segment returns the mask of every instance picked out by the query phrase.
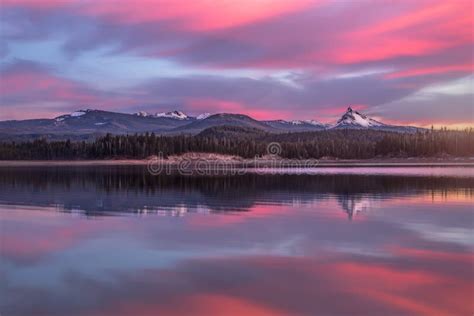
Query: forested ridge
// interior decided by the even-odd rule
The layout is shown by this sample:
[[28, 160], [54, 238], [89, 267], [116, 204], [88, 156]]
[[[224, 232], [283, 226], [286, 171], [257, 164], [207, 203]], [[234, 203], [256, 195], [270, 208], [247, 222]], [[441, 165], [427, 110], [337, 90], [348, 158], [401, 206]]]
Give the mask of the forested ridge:
[[435, 130], [426, 130], [413, 133], [400, 133], [370, 130], [331, 130], [312, 132], [273, 134], [256, 129], [224, 126], [209, 128], [197, 135], [162, 136], [151, 133], [128, 135], [112, 135], [108, 134], [93, 141], [48, 141], [43, 139], [24, 142], [0, 142], [0, 160], [49, 160], [72, 159], [107, 159], [130, 158], [141, 159], [161, 153], [164, 157], [191, 152], [202, 152], [226, 154], [250, 158], [267, 154], [268, 143], [277, 142], [281, 147], [280, 156], [284, 158], [299, 159], [330, 157], [345, 159], [361, 159], [391, 157], [433, 157], [442, 155], [461, 157], [474, 156], [474, 132], [471, 128], [463, 131]]

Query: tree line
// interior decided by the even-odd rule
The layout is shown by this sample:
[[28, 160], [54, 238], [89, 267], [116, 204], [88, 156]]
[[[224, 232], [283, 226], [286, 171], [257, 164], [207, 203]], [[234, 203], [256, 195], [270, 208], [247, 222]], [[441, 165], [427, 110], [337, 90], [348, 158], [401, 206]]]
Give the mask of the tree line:
[[48, 141], [44, 139], [22, 142], [0, 142], [0, 160], [33, 160], [124, 159], [128, 158], [143, 159], [161, 153], [164, 157], [191, 152], [199, 152], [235, 155], [247, 158], [266, 155], [268, 143], [277, 142], [281, 147], [280, 157], [291, 159], [301, 159], [330, 157], [344, 159], [363, 159], [383, 157], [432, 157], [446, 155], [460, 157], [474, 156], [474, 132], [471, 128], [463, 131], [435, 130], [427, 130], [414, 133], [401, 133], [367, 130], [335, 130], [312, 132], [273, 134], [257, 131], [245, 130], [241, 128], [221, 126], [207, 130], [197, 135], [186, 135], [168, 136], [151, 133], [128, 135], [114, 135], [108, 134], [91, 141]]

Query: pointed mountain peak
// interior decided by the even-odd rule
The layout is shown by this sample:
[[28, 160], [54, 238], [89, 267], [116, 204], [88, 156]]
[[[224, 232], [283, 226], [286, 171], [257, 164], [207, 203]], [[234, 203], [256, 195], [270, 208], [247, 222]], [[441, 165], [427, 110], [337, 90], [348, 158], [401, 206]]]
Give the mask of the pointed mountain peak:
[[364, 128], [377, 127], [384, 126], [384, 124], [353, 110], [350, 106], [347, 110], [333, 127], [338, 128]]

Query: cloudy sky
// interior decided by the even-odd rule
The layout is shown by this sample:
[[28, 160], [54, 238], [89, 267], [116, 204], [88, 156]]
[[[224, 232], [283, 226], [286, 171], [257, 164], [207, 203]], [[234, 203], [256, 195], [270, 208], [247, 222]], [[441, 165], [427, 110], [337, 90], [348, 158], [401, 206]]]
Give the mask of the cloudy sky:
[[259, 119], [315, 119], [325, 122], [333, 121], [350, 105], [385, 122], [422, 125], [473, 126], [474, 8], [471, 0], [382, 1], [348, 0], [218, 0], [141, 0], [92, 1], [88, 0], [0, 0], [0, 120], [29, 118], [52, 117], [79, 109], [91, 108], [132, 113], [141, 110], [153, 112], [180, 109], [191, 114], [206, 112], [244, 113]]

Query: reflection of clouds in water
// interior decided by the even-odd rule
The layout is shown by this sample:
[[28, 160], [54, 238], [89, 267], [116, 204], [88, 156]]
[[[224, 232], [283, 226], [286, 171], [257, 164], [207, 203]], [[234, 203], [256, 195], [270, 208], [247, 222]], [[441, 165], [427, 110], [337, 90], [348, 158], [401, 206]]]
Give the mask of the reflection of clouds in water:
[[[85, 274], [69, 271], [62, 276], [66, 286], [62, 292], [47, 288], [31, 288], [27, 290], [6, 284], [17, 312], [24, 315], [31, 314], [34, 309], [40, 306], [51, 315], [77, 314], [82, 315], [154, 315], [161, 312], [167, 315], [205, 315], [214, 313], [199, 313], [219, 310], [236, 311], [246, 302], [265, 307], [268, 315], [280, 313], [286, 315], [369, 315], [373, 314], [394, 315], [418, 314], [429, 315], [463, 315], [470, 310], [470, 278], [463, 279], [463, 275], [451, 274], [449, 265], [441, 269], [423, 269], [424, 265], [432, 267], [433, 256], [414, 257], [408, 254], [390, 258], [372, 258], [368, 261], [362, 257], [333, 255], [319, 258], [280, 256], [213, 257], [184, 260], [175, 265], [172, 269], [151, 268], [138, 271], [133, 269], [126, 271], [106, 270], [108, 279], [92, 278]], [[209, 307], [198, 306], [193, 298], [216, 297], [213, 301], [203, 300]], [[458, 267], [469, 272], [469, 262], [460, 262]], [[233, 298], [235, 305], [228, 305], [228, 301], [216, 298]], [[25, 294], [30, 296], [28, 300], [22, 300]], [[449, 288], [450, 299], [445, 298]]]
[[[404, 247], [407, 240], [399, 239], [406, 228], [396, 222], [372, 221], [356, 221], [350, 223], [340, 218], [321, 218], [310, 212], [290, 212], [294, 208], [270, 206], [272, 213], [265, 217], [254, 217], [250, 220], [223, 227], [215, 226], [200, 226], [194, 231], [184, 224], [192, 218], [204, 218], [209, 221], [230, 215], [209, 215], [193, 214], [184, 218], [168, 218], [152, 217], [141, 219], [117, 217], [92, 221], [81, 218], [71, 220], [69, 214], [50, 214], [61, 217], [61, 222], [55, 224], [65, 232], [79, 224], [94, 227], [101, 223], [99, 234], [88, 240], [91, 230], [81, 229], [87, 235], [74, 235], [77, 243], [53, 253], [44, 260], [18, 266], [8, 264], [6, 272], [9, 278], [4, 283], [17, 309], [29, 315], [38, 305], [54, 314], [65, 314], [67, 310], [79, 311], [78, 298], [87, 316], [92, 310], [100, 314], [119, 314], [114, 302], [121, 302], [131, 309], [123, 315], [136, 314], [137, 303], [149, 305], [151, 311], [166, 308], [174, 300], [191, 304], [190, 297], [207, 292], [260, 303], [288, 314], [316, 314], [324, 311], [328, 314], [368, 313], [374, 310], [395, 314], [416, 313], [417, 309], [409, 310], [413, 306], [428, 306], [428, 311], [435, 312], [444, 308], [448, 311], [464, 311], [466, 305], [465, 292], [469, 277], [463, 281], [464, 274], [453, 275], [451, 270], [470, 271], [462, 261], [452, 268], [448, 256], [438, 268], [430, 256], [415, 256], [410, 253], [394, 252], [384, 247], [394, 243]], [[458, 297], [456, 304], [438, 299], [445, 295], [444, 288], [455, 288], [450, 294]], [[363, 198], [346, 204], [353, 206], [364, 205]], [[368, 290], [376, 293], [382, 297], [366, 297]], [[222, 306], [223, 301], [212, 301], [213, 307]], [[106, 226], [111, 221], [118, 221], [123, 225]], [[280, 216], [283, 209], [292, 216]], [[43, 225], [50, 225], [54, 218], [49, 218]], [[39, 222], [34, 223], [26, 221], [27, 225], [40, 226]], [[112, 309], [106, 312], [100, 309], [105, 306]], [[398, 307], [397, 301], [409, 302]], [[331, 206], [337, 206], [338, 200], [334, 199]], [[340, 297], [337, 303], [333, 300], [334, 296]], [[441, 254], [444, 247], [441, 243], [439, 249]], [[49, 230], [37, 233], [49, 234]]]
[[377, 211], [371, 214], [371, 219], [379, 223], [384, 223], [395, 226], [413, 236], [426, 242], [445, 243], [452, 244], [452, 246], [474, 249], [474, 243], [472, 201], [472, 195], [463, 195], [462, 192], [449, 192], [452, 194], [446, 194], [445, 199], [431, 199], [430, 194], [407, 196], [402, 196], [397, 199], [384, 200], [377, 209]]
[[[20, 268], [6, 258], [1, 266], [8, 276], [6, 280], [10, 286], [35, 286], [40, 281], [43, 287], [61, 287], [65, 286], [63, 278], [65, 272], [73, 270], [77, 273], [95, 280], [110, 281], [109, 271], [122, 272], [152, 269], [171, 269], [181, 261], [211, 258], [215, 256], [230, 258], [253, 256], [303, 256], [304, 251], [302, 243], [303, 236], [286, 236], [279, 241], [273, 243], [265, 242], [243, 245], [230, 246], [226, 244], [217, 245], [210, 247], [195, 248], [191, 246], [174, 249], [168, 249], [164, 247], [152, 248], [143, 241], [134, 239], [127, 236], [99, 237], [89, 241], [84, 240], [74, 247], [64, 249], [59, 253], [32, 264], [24, 265]], [[81, 260], [81, 258], [95, 258], [92, 260]], [[119, 246], [120, 251], [116, 251]]]
[[393, 257], [392, 253], [387, 251], [383, 245], [378, 245], [370, 244], [368, 245], [362, 242], [340, 242], [338, 243], [327, 243], [324, 248], [328, 251], [338, 252], [344, 254], [350, 254], [363, 256], [370, 257]]
[[456, 227], [444, 227], [440, 225], [436, 224], [424, 223], [413, 223], [408, 222], [404, 223], [400, 223], [401, 227], [405, 228], [418, 234], [421, 238], [432, 241], [439, 242], [445, 242], [457, 244], [463, 246], [467, 246], [474, 250], [474, 238], [473, 227], [468, 228]]
[[[369, 314], [375, 310], [381, 314], [443, 314], [462, 314], [469, 305], [466, 298], [472, 278], [470, 255], [466, 246], [472, 245], [471, 181], [464, 179], [346, 176], [283, 177], [248, 176], [240, 178], [186, 179], [158, 179], [120, 173], [62, 174], [46, 181], [48, 173], [16, 175], [0, 176], [0, 199], [10, 205], [0, 209], [2, 220], [2, 254], [1, 269], [7, 273], [0, 276], [8, 295], [9, 307], [21, 314], [33, 314], [39, 305], [48, 314], [64, 315], [83, 310], [85, 314], [155, 314], [167, 307], [181, 306], [182, 315], [198, 310], [197, 301], [206, 301], [210, 308], [200, 311], [216, 311], [215, 307], [237, 308], [250, 302], [285, 314], [332, 315]], [[34, 211], [21, 203], [58, 206]], [[443, 192], [444, 199], [433, 199], [431, 192]], [[89, 215], [118, 215], [91, 219]], [[467, 190], [459, 199], [456, 189]], [[66, 204], [75, 214], [64, 213]]]

